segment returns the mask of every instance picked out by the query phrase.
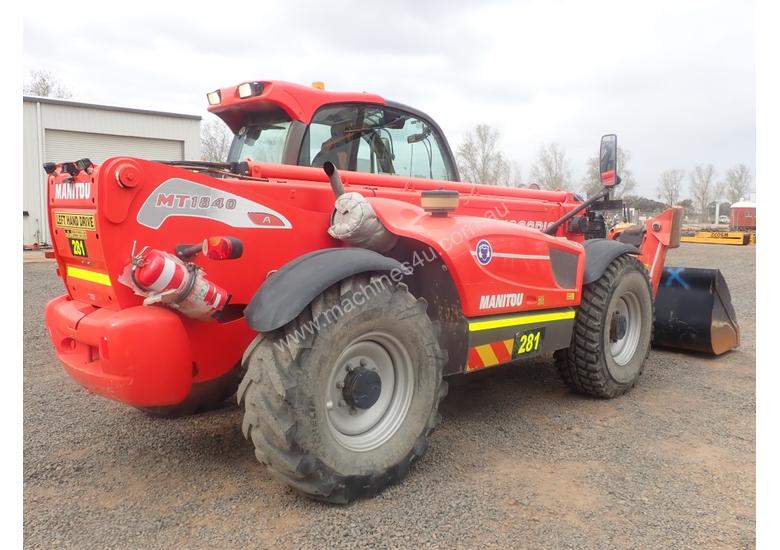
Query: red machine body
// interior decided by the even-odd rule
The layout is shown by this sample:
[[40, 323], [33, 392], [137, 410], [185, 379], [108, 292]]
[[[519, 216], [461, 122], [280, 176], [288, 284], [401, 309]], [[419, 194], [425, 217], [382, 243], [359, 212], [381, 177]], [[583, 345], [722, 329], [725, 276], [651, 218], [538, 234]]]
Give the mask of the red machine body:
[[[121, 156], [74, 175], [59, 165], [48, 177], [49, 218], [58, 270], [68, 292], [47, 304], [46, 321], [59, 358], [70, 375], [91, 391], [139, 407], [180, 404], [196, 385], [217, 379], [235, 368], [255, 334], [240, 313], [269, 275], [290, 261], [318, 249], [345, 246], [327, 234], [335, 200], [326, 174], [319, 168], [246, 160], [246, 174], [241, 177], [219, 170], [204, 171]], [[583, 234], [562, 225], [553, 236], [541, 231], [581, 203], [572, 193], [500, 187], [402, 176], [341, 171], [345, 189], [366, 196], [384, 226], [400, 238], [430, 246], [447, 266], [466, 318], [576, 306], [580, 303], [584, 265]], [[202, 241], [214, 235], [228, 235], [244, 244], [241, 258], [224, 262], [203, 253], [192, 261], [208, 274], [202, 300], [213, 311], [221, 308], [226, 294], [231, 294], [229, 309], [236, 314], [215, 319], [205, 314], [198, 320], [161, 305], [143, 305], [144, 298], [120, 280], [137, 248], [150, 247], [154, 252], [137, 274], [139, 282], [156, 291], [181, 289], [187, 270], [158, 251], [173, 252], [178, 245]], [[236, 132], [246, 118], [279, 107], [295, 120], [306, 124], [322, 105], [345, 102], [385, 103], [381, 97], [365, 94], [339, 94], [282, 83], [266, 82], [262, 97], [243, 100], [236, 97], [236, 87], [221, 89], [222, 104], [210, 107]], [[655, 290], [672, 229], [671, 216], [649, 222], [642, 260], [650, 270]], [[434, 217], [419, 207], [421, 191], [443, 188], [460, 192], [460, 206], [448, 216]], [[562, 285], [551, 268], [550, 255], [570, 257], [577, 269], [574, 279]], [[493, 261], [483, 265], [477, 256], [480, 242], [490, 243]], [[172, 271], [170, 278], [161, 276], [164, 269]]]

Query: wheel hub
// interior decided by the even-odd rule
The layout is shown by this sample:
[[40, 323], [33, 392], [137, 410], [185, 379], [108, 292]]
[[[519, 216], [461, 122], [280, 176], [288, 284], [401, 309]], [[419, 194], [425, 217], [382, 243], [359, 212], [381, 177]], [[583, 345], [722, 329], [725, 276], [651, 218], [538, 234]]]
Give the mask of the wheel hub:
[[381, 394], [382, 387], [381, 378], [377, 372], [361, 366], [347, 373], [344, 382], [344, 387], [342, 392], [344, 400], [347, 404], [356, 408], [365, 410], [371, 408], [378, 400]]
[[323, 401], [331, 433], [340, 444], [351, 451], [369, 451], [378, 447], [390, 438], [403, 423], [414, 393], [414, 378], [413, 363], [405, 347], [398, 339], [384, 331], [372, 331], [356, 338], [346, 346], [334, 363], [328, 384], [323, 388]]
[[617, 300], [610, 320], [609, 335], [609, 346], [612, 359], [617, 366], [625, 366], [632, 360], [638, 347], [642, 330], [642, 308], [638, 297], [634, 292], [628, 291]]
[[622, 339], [626, 335], [628, 323], [626, 317], [619, 312], [616, 312], [612, 318], [610, 329], [610, 341], [614, 343]]

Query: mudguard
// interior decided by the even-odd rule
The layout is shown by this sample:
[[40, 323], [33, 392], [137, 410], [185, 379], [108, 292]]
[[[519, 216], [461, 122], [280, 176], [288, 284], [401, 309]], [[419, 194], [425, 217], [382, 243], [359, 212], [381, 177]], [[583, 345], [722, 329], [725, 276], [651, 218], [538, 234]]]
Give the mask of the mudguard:
[[592, 239], [584, 241], [583, 245], [585, 248], [585, 268], [583, 284], [589, 284], [594, 282], [599, 279], [611, 262], [620, 255], [627, 254], [640, 255], [640, 250], [634, 246], [614, 240], [602, 239]]
[[248, 325], [258, 332], [268, 332], [282, 327], [294, 319], [320, 294], [332, 285], [348, 277], [361, 273], [372, 271], [397, 271], [404, 274], [404, 268], [400, 262], [366, 249], [345, 247], [321, 249], [301, 256], [290, 262], [268, 277], [255, 294], [244, 311]]
[[[422, 252], [407, 258], [396, 256], [416, 270], [434, 258], [440, 258], [457, 291], [463, 316], [469, 318], [529, 311], [574, 307], [579, 305], [585, 260], [584, 249], [579, 243], [550, 236], [537, 229], [526, 227], [503, 218], [500, 209], [484, 211], [481, 216], [452, 214], [445, 216], [435, 216], [415, 204], [381, 197], [368, 197], [367, 200], [386, 229], [401, 238], [420, 243]], [[464, 207], [469, 199], [463, 198]]]

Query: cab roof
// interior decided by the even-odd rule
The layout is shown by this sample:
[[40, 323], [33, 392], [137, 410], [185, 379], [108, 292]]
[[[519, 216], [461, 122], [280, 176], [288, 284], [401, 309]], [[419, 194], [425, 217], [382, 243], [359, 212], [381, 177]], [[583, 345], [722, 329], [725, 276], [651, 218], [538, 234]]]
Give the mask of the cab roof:
[[364, 103], [386, 105], [385, 99], [378, 95], [366, 93], [334, 92], [282, 81], [260, 80], [256, 81], [248, 81], [258, 93], [250, 97], [243, 98], [239, 97], [238, 90], [243, 83], [219, 89], [219, 103], [209, 105], [208, 110], [223, 119], [228, 126], [235, 132], [241, 127], [249, 114], [254, 113], [259, 114], [281, 109], [293, 120], [309, 124], [315, 112], [324, 105], [340, 103]]

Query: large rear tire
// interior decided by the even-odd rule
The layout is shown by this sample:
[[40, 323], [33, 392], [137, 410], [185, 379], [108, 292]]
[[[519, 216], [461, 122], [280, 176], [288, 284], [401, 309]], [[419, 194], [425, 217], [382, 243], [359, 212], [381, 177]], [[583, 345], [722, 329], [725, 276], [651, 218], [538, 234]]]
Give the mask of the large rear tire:
[[387, 278], [362, 275], [348, 279], [322, 293], [298, 318], [279, 330], [258, 336], [243, 357], [248, 371], [238, 390], [238, 402], [245, 410], [242, 428], [245, 436], [253, 442], [258, 460], [268, 466], [270, 472], [292, 487], [313, 498], [341, 503], [376, 494], [407, 476], [412, 462], [425, 453], [431, 432], [439, 421], [438, 406], [448, 387], [441, 377], [445, 356], [439, 347], [435, 327], [426, 313], [426, 301], [414, 298], [403, 284], [394, 284]]
[[623, 394], [635, 386], [641, 374], [651, 346], [654, 314], [652, 293], [649, 278], [645, 268], [636, 258], [624, 254], [611, 262], [602, 276], [596, 281], [584, 287], [581, 305], [578, 311], [570, 347], [555, 353], [557, 369], [565, 383], [574, 391], [602, 398], [613, 398]]

